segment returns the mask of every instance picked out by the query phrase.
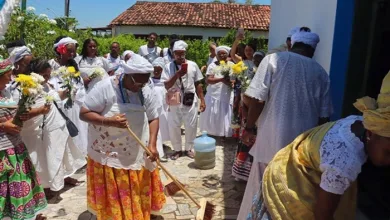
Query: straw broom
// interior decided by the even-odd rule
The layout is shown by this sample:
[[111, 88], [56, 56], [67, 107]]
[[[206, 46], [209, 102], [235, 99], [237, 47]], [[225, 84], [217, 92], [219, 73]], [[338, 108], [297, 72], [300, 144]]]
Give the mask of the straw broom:
[[[189, 198], [196, 204], [199, 209], [197, 213], [196, 220], [211, 220], [213, 216], [215, 213], [215, 205], [214, 205], [209, 202], [204, 198], [202, 198], [200, 202], [196, 201], [183, 186], [165, 167], [161, 164], [159, 160], [156, 160], [157, 165], [161, 168], [168, 177], [173, 180], [177, 187], [181, 189], [187, 196]], [[127, 129], [130, 134], [138, 143], [144, 150], [149, 156], [153, 156], [149, 149], [147, 148], [137, 136], [131, 129], [128, 125]]]

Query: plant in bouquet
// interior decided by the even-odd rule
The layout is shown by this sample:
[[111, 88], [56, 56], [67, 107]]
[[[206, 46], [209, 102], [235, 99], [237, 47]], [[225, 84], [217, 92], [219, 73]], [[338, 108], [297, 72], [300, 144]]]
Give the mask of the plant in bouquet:
[[[46, 94], [45, 99], [45, 106], [51, 106], [52, 102], [53, 104], [54, 98], [54, 97], [50, 95]], [[46, 115], [43, 115], [43, 119], [42, 124], [40, 127], [42, 130], [42, 137], [41, 135], [42, 141], [44, 137], [44, 133], [43, 130], [45, 126]]]
[[21, 97], [18, 103], [18, 107], [17, 112], [13, 120], [13, 123], [21, 127], [23, 126], [23, 122], [20, 118], [20, 116], [26, 113], [31, 110], [31, 105], [35, 104], [35, 100], [42, 94], [44, 93], [42, 84], [40, 83], [44, 82], [44, 78], [38, 74], [34, 73], [29, 74], [31, 75], [19, 74], [18, 76], [15, 80], [19, 85], [19, 89], [21, 92]]
[[[215, 67], [213, 70], [214, 74], [216, 75], [218, 74], [223, 76], [223, 78], [228, 79], [230, 80], [232, 73], [232, 65], [223, 61], [219, 61], [219, 66]], [[227, 86], [231, 89], [233, 89], [233, 86], [230, 84]]]
[[104, 69], [103, 69], [99, 67], [98, 68], [94, 68], [93, 72], [89, 77], [91, 80], [97, 78], [102, 78], [105, 74], [105, 73]]
[[77, 91], [74, 86], [74, 84], [77, 84], [81, 82], [80, 72], [76, 70], [73, 66], [68, 66], [70, 67], [61, 67], [57, 70], [52, 73], [52, 76], [56, 76], [62, 79], [61, 85], [62, 84], [64, 84], [60, 87], [67, 91], [67, 101], [64, 106], [67, 110], [73, 106], [73, 101]]
[[245, 62], [241, 61], [236, 64], [235, 63], [232, 67], [233, 77], [234, 75], [235, 79], [240, 81], [241, 85], [241, 91], [244, 92], [248, 87], [251, 81], [251, 77], [247, 74], [247, 71], [248, 67], [243, 63]]

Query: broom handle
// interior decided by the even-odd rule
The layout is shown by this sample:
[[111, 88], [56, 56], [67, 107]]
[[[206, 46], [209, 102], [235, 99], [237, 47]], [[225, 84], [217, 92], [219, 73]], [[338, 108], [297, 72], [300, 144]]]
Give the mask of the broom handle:
[[[196, 201], [182, 185], [180, 182], [178, 182], [176, 178], [162, 165], [158, 159], [157, 158], [156, 162], [158, 165], [175, 183], [199, 208], [201, 208], [200, 204]], [[144, 150], [149, 156], [152, 156], [152, 154], [150, 151], [142, 142], [137, 136], [130, 128], [128, 125], [127, 128], [128, 131]]]

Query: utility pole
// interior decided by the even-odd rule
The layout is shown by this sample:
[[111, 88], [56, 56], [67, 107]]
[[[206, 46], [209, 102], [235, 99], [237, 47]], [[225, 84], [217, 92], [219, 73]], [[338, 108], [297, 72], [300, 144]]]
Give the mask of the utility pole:
[[70, 11], [70, 0], [65, 0], [65, 19], [66, 21], [65, 28], [68, 29], [69, 11]]
[[[27, 0], [22, 0], [22, 2], [21, 9], [24, 14], [26, 11]], [[21, 37], [24, 41], [25, 35], [25, 21], [23, 21], [22, 24], [22, 30]]]

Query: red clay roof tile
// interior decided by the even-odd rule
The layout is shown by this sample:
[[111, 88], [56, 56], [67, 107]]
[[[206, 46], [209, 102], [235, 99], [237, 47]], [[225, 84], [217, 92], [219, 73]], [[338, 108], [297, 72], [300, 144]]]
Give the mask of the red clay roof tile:
[[157, 2], [137, 1], [136, 3], [112, 21], [109, 25], [118, 25], [139, 26], [146, 25], [150, 26], [154, 25], [159, 26], [186, 26], [199, 27], [222, 28], [236, 28], [241, 27], [248, 30], [261, 30], [265, 31], [269, 30], [271, 6], [267, 5], [248, 5], [221, 3], [189, 3], [167, 2]]

